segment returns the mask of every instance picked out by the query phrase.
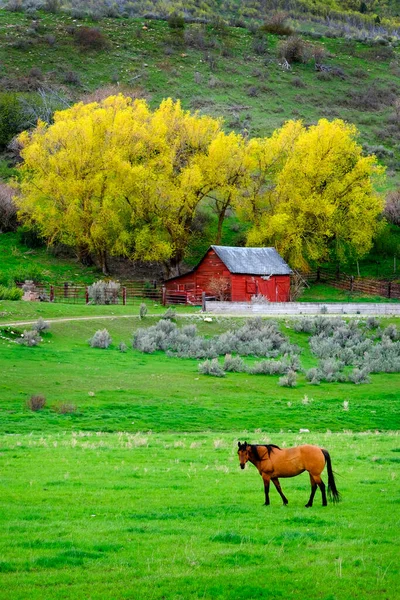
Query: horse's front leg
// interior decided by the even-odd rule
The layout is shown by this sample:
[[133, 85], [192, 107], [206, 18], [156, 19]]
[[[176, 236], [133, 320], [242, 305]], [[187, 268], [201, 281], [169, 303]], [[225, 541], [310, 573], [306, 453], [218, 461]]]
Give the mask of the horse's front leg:
[[266, 474], [267, 473], [263, 473], [261, 474], [264, 482], [265, 500], [265, 505], [269, 505], [270, 503], [269, 497], [270, 479], [270, 475]]

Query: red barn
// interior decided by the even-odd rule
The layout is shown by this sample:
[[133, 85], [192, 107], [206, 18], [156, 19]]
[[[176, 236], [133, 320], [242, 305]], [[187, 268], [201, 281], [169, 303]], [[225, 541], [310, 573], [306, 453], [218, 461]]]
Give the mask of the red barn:
[[290, 300], [290, 281], [291, 269], [274, 248], [249, 248], [218, 246], [212, 245], [200, 262], [193, 270], [186, 274], [169, 279], [165, 283], [167, 299], [172, 303], [174, 298], [178, 300], [194, 303], [198, 302], [203, 291], [209, 296], [223, 296], [233, 302], [250, 302], [253, 295], [262, 295], [272, 302], [285, 302]]

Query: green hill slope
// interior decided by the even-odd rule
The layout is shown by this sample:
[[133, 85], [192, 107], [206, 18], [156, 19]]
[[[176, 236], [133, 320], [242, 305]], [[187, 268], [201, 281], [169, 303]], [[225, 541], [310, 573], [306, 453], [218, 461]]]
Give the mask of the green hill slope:
[[[251, 136], [266, 136], [288, 119], [302, 119], [309, 124], [322, 117], [341, 118], [356, 124], [367, 152], [375, 151], [389, 169], [389, 187], [393, 187], [399, 182], [400, 152], [400, 117], [392, 107], [399, 94], [400, 54], [398, 48], [370, 45], [342, 38], [321, 37], [317, 42], [325, 51], [324, 63], [329, 71], [317, 72], [312, 58], [307, 63], [293, 63], [290, 70], [283, 69], [277, 55], [277, 47], [283, 41], [276, 35], [253, 33], [244, 28], [215, 25], [187, 24], [183, 30], [173, 30], [166, 21], [137, 19], [103, 19], [95, 24], [89, 20], [78, 21], [67, 14], [38, 13], [39, 17], [34, 20], [24, 13], [0, 11], [0, 82], [3, 91], [16, 92], [29, 107], [27, 121], [33, 123], [38, 114], [48, 115], [48, 108], [62, 108], [66, 102], [76, 101], [100, 87], [111, 86], [109, 92], [126, 90], [148, 98], [153, 106], [166, 96], [182, 99], [183, 106], [225, 118], [225, 128], [245, 132]], [[90, 43], [79, 38], [85, 26], [98, 28], [103, 36], [104, 48], [90, 49]], [[44, 100], [37, 94], [40, 89], [57, 90], [56, 94], [48, 94]]]

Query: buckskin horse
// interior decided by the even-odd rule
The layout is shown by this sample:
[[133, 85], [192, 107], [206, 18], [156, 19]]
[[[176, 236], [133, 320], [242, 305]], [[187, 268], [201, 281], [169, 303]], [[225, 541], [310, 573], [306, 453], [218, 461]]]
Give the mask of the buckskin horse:
[[248, 444], [246, 441], [242, 444], [239, 440], [238, 445], [238, 454], [241, 468], [244, 469], [248, 461], [255, 465], [264, 481], [265, 499], [265, 505], [270, 505], [269, 494], [270, 481], [272, 481], [281, 497], [284, 505], [288, 505], [288, 500], [283, 493], [278, 478], [292, 477], [300, 474], [305, 471], [309, 472], [311, 487], [311, 495], [305, 507], [311, 507], [317, 487], [321, 489], [323, 507], [327, 505], [325, 485], [320, 476], [326, 464], [328, 476], [328, 497], [335, 503], [339, 502], [340, 496], [335, 483], [330, 456], [327, 450], [313, 445], [304, 445], [283, 449], [273, 444], [261, 445]]

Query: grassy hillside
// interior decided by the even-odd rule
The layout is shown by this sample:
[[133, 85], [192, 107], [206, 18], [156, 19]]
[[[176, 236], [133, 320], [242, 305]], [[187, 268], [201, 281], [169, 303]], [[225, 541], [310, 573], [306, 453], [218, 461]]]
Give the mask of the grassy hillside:
[[[51, 96], [44, 102], [58, 108], [82, 97], [100, 87], [113, 86], [109, 91], [126, 90], [149, 99], [153, 107], [167, 96], [181, 99], [184, 106], [225, 118], [225, 129], [245, 132], [251, 136], [267, 135], [289, 118], [302, 119], [307, 123], [313, 123], [321, 117], [339, 117], [356, 124], [360, 130], [360, 140], [368, 152], [376, 151], [388, 168], [389, 177], [386, 187], [398, 185], [400, 127], [392, 105], [400, 92], [396, 77], [400, 74], [399, 50], [389, 45], [368, 45], [351, 39], [320, 37], [318, 24], [309, 27], [309, 32], [327, 52], [324, 62], [333, 70], [317, 74], [312, 59], [305, 64], [294, 62], [290, 71], [283, 70], [276, 55], [280, 37], [269, 34], [260, 35], [242, 27], [226, 27], [217, 23], [205, 25], [187, 24], [184, 30], [172, 30], [166, 21], [138, 19], [103, 19], [95, 23], [90, 20], [77, 20], [66, 14], [39, 13], [34, 20], [27, 14], [0, 11], [0, 60], [2, 65], [1, 82], [3, 90], [12, 90], [22, 96], [25, 102], [38, 107], [31, 119], [45, 109], [37, 91], [40, 87], [58, 89], [57, 96]], [[77, 42], [77, 34], [84, 26], [97, 27], [103, 33], [105, 48], [91, 50]]]

